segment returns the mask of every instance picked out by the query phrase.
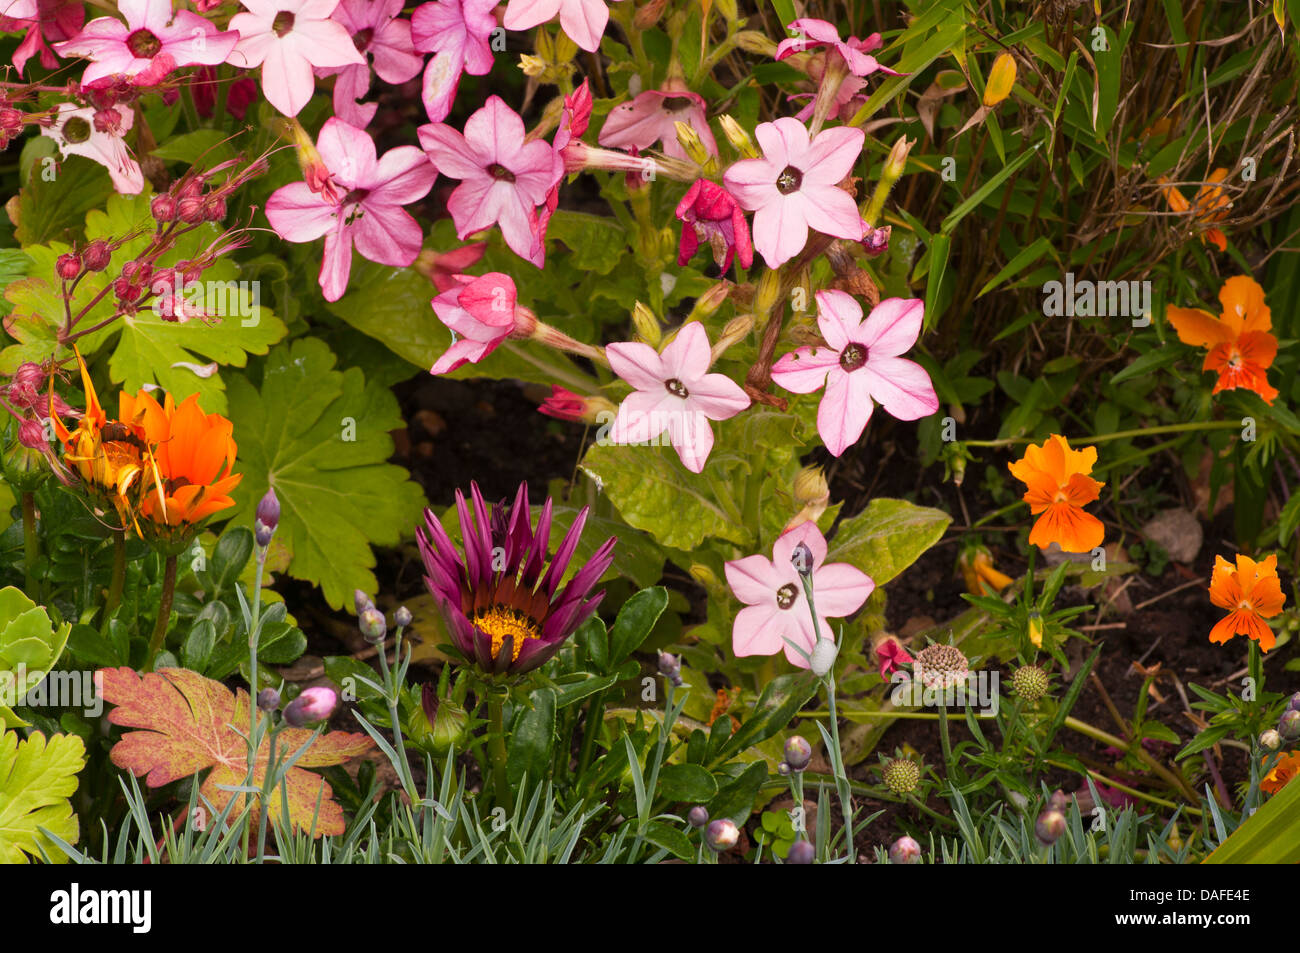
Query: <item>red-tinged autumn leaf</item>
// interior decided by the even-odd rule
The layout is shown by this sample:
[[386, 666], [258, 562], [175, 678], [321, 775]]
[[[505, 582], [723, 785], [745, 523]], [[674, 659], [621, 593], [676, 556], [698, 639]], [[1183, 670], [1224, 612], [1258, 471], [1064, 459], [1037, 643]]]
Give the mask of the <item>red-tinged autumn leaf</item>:
[[[167, 668], [142, 676], [128, 667], [101, 670], [103, 699], [116, 706], [109, 714], [110, 723], [139, 730], [125, 733], [110, 753], [114, 764], [138, 776], [145, 775], [148, 787], [158, 787], [212, 767], [199, 792], [220, 813], [234, 795], [238, 799], [232, 815], [242, 809], [243, 795], [220, 789], [218, 785], [244, 785], [247, 772], [247, 744], [231, 725], [240, 726], [246, 733], [249, 720], [249, 696], [241, 688], [236, 695], [220, 683], [187, 669]], [[309, 832], [319, 797], [321, 810], [316, 818], [316, 834], [341, 835], [345, 830], [342, 808], [332, 798], [332, 789], [324, 779], [302, 768], [336, 765], [371, 750], [374, 742], [360, 733], [332, 732], [320, 736], [289, 770], [285, 779], [291, 820], [298, 829]], [[277, 751], [290, 756], [311, 738], [312, 731], [285, 727], [278, 736]], [[260, 788], [264, 781], [269, 752], [269, 738], [259, 749], [252, 782]], [[275, 820], [281, 815], [281, 792], [277, 789], [270, 797], [270, 815]]]

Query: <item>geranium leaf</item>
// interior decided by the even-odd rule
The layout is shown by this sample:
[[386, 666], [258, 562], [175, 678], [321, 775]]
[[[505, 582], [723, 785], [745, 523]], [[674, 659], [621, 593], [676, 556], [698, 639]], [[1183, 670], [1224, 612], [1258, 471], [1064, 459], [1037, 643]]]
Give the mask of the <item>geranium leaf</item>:
[[351, 601], [353, 590], [377, 591], [371, 543], [393, 545], [419, 522], [424, 502], [423, 493], [402, 468], [385, 462], [394, 450], [389, 433], [403, 424], [396, 398], [384, 387], [367, 383], [360, 369], [335, 370], [336, 356], [320, 340], [304, 339], [276, 348], [267, 360], [260, 392], [242, 375], [230, 380], [230, 414], [239, 448], [238, 468], [245, 476], [233, 496], [239, 505], [232, 517], [233, 523], [250, 525], [257, 502], [273, 485], [283, 510], [276, 537], [290, 549], [289, 575], [321, 585], [328, 602], [336, 609]]
[[67, 859], [38, 828], [44, 828], [65, 841], [75, 844], [80, 826], [68, 799], [77, 789], [77, 774], [85, 764], [85, 746], [77, 735], [54, 735], [48, 741], [40, 731], [21, 741], [15, 732], [5, 732], [0, 739], [0, 864], [26, 863], [28, 855], [39, 858], [41, 846], [53, 861], [62, 862]]
[[[168, 668], [141, 676], [130, 668], [101, 669], [103, 699], [116, 706], [108, 716], [112, 724], [140, 730], [126, 732], [109, 753], [114, 764], [146, 779], [148, 787], [158, 787], [212, 767], [200, 791], [219, 813], [235, 794], [220, 787], [243, 785], [248, 771], [248, 745], [232, 726], [248, 726], [249, 716], [248, 694], [241, 689], [234, 695], [224, 685], [189, 670]], [[329, 783], [303, 769], [336, 765], [369, 751], [374, 744], [361, 733], [331, 732], [320, 736], [285, 775], [290, 820], [301, 831], [311, 830], [314, 817], [316, 835], [344, 833], [342, 809], [333, 799]], [[311, 739], [312, 731], [285, 727], [279, 734], [278, 746], [281, 753], [290, 754]], [[270, 748], [268, 737], [258, 752], [252, 783], [259, 788], [264, 783]], [[277, 819], [281, 816], [281, 795], [277, 789], [269, 799], [270, 818]], [[322, 791], [320, 813], [316, 816], [316, 803]], [[243, 795], [239, 795], [235, 810], [241, 810]]]

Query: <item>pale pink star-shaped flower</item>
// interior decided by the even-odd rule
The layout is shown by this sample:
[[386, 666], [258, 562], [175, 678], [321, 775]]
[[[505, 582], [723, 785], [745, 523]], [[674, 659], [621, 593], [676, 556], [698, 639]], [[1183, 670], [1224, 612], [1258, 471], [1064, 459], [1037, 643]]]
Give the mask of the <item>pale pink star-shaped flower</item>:
[[468, 362], [477, 363], [490, 354], [508, 337], [527, 338], [536, 325], [536, 318], [530, 310], [517, 304], [517, 289], [511, 277], [500, 273], [491, 272], [481, 276], [456, 275], [455, 286], [434, 298], [431, 304], [440, 321], [459, 336], [430, 369], [434, 375], [448, 373]]
[[310, 100], [315, 88], [314, 67], [342, 67], [354, 64], [364, 66], [367, 60], [358, 50], [342, 24], [330, 18], [340, 0], [240, 0], [247, 10], [232, 17], [229, 27], [239, 32], [241, 38], [228, 59], [232, 65], [246, 68], [261, 67], [262, 89], [268, 101], [285, 116], [296, 116]]
[[[804, 669], [810, 666], [794, 645], [811, 654], [818, 638], [834, 639], [828, 619], [849, 616], [860, 608], [876, 586], [869, 576], [848, 563], [826, 564], [827, 542], [814, 522], [808, 520], [782, 534], [774, 543], [771, 561], [760, 554], [725, 563], [724, 569], [732, 593], [747, 606], [738, 613], [733, 623], [733, 649], [735, 656], [773, 655], [782, 650], [790, 663]], [[811, 554], [811, 577], [813, 597], [818, 616], [818, 630], [815, 634], [800, 572], [792, 560], [795, 551], [802, 543]]]
[[[413, 44], [411, 23], [399, 17], [403, 7], [403, 0], [341, 0], [330, 18], [344, 26], [358, 52], [371, 61], [374, 71], [384, 82], [395, 85], [407, 82], [420, 72], [424, 64], [423, 57], [418, 55]], [[323, 67], [315, 70], [318, 76], [338, 75], [333, 92], [334, 111], [337, 117], [359, 128], [365, 128], [378, 110], [378, 104], [358, 102], [369, 92], [371, 81], [371, 66], [355, 64], [338, 68]]]
[[408, 266], [417, 259], [423, 240], [423, 229], [403, 208], [425, 196], [436, 180], [436, 171], [421, 150], [413, 146], [398, 146], [377, 159], [375, 144], [367, 133], [335, 117], [326, 121], [316, 144], [339, 199], [336, 205], [325, 192], [313, 191], [306, 182], [294, 182], [273, 192], [266, 205], [266, 216], [280, 237], [290, 242], [307, 242], [326, 237], [319, 282], [326, 300], [335, 301], [343, 295], [349, 279], [353, 244], [366, 259], [385, 265]]
[[892, 298], [881, 301], [864, 321], [861, 306], [850, 294], [837, 290], [817, 292], [819, 329], [828, 346], [820, 348], [802, 347], [778, 360], [771, 371], [773, 382], [794, 393], [811, 393], [825, 386], [818, 413], [818, 431], [829, 451], [837, 457], [860, 438], [871, 416], [876, 401], [897, 419], [913, 420], [930, 415], [938, 409], [938, 399], [928, 373], [920, 365], [899, 356], [914, 346], [922, 326], [923, 304], [919, 299]]
[[[123, 137], [134, 125], [134, 111], [127, 106], [111, 106], [101, 111], [91, 107], [78, 107], [74, 104], [65, 102], [56, 105], [57, 114], [51, 126], [41, 128], [41, 134], [53, 138], [62, 155], [80, 155], [104, 166], [108, 171], [115, 188], [121, 195], [138, 195], [143, 189], [144, 179], [140, 166], [127, 149]], [[97, 121], [97, 113], [111, 114], [111, 118], [100, 114]], [[105, 118], [116, 120], [106, 123]]]
[[100, 17], [90, 21], [75, 37], [53, 45], [59, 55], [85, 57], [92, 61], [81, 77], [82, 85], [90, 85], [107, 78], [120, 76], [139, 86], [155, 85], [176, 68], [193, 65], [213, 65], [224, 63], [240, 38], [236, 31], [219, 31], [212, 23], [188, 10], [173, 11], [171, 0], [119, 0], [118, 9], [126, 19], [125, 23], [114, 17]]
[[668, 156], [685, 160], [689, 157], [678, 141], [675, 124], [678, 120], [687, 123], [698, 133], [703, 144], [710, 154], [717, 155], [717, 145], [708, 124], [704, 98], [678, 83], [664, 89], [643, 92], [631, 101], [619, 105], [610, 112], [600, 132], [598, 143], [605, 147], [644, 150], [661, 141], [663, 152]]
[[554, 19], [558, 13], [562, 30], [584, 51], [593, 52], [597, 50], [609, 17], [606, 0], [509, 0], [503, 23], [505, 28], [513, 31], [526, 30]]
[[636, 389], [620, 406], [608, 437], [615, 443], [645, 443], [667, 431], [683, 465], [692, 472], [701, 473], [715, 442], [709, 420], [725, 420], [738, 414], [752, 403], [744, 390], [726, 375], [707, 372], [712, 359], [707, 333], [698, 321], [686, 324], [660, 354], [643, 342], [624, 342], [607, 345], [605, 352], [612, 370]]
[[442, 122], [450, 112], [462, 72], [472, 75], [487, 75], [493, 66], [493, 52], [490, 45], [491, 32], [498, 26], [493, 12], [499, 0], [439, 0], [417, 7], [412, 18], [412, 34], [416, 50], [437, 54], [429, 62], [423, 77], [422, 99], [431, 122]]
[[799, 253], [806, 244], [809, 227], [831, 236], [860, 242], [866, 226], [852, 197], [837, 185], [850, 174], [866, 139], [862, 129], [847, 127], [826, 128], [811, 140], [806, 127], [796, 119], [786, 117], [758, 125], [754, 133], [764, 154], [762, 158], [740, 160], [727, 169], [723, 182], [744, 208], [755, 211], [752, 242], [770, 268], [776, 268]]
[[795, 53], [806, 52], [810, 46], [824, 46], [841, 57], [853, 76], [864, 77], [878, 71], [891, 75], [901, 75], [881, 65], [870, 53], [881, 48], [883, 42], [880, 33], [873, 33], [865, 39], [851, 37], [846, 41], [840, 39], [837, 28], [827, 21], [813, 18], [802, 18], [792, 22], [789, 26], [796, 36], [782, 41], [777, 48], [775, 59], [779, 61]]
[[38, 14], [37, 0], [0, 0], [0, 17], [19, 20], [35, 19]]
[[508, 246], [518, 255], [541, 268], [546, 255], [536, 209], [545, 202], [550, 189], [563, 176], [563, 161], [543, 139], [526, 142], [523, 120], [499, 97], [494, 95], [467, 120], [463, 134], [445, 123], [426, 124], [418, 129], [419, 140], [441, 174], [462, 181], [452, 193], [447, 204], [461, 239], [497, 223]]

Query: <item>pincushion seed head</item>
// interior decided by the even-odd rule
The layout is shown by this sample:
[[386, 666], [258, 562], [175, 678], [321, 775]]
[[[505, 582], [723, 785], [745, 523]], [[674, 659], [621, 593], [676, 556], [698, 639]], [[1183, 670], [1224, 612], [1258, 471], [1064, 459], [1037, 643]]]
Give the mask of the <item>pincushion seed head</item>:
[[889, 761], [883, 769], [883, 778], [886, 785], [893, 793], [902, 795], [910, 793], [915, 790], [919, 783], [920, 777], [919, 766], [912, 760], [905, 758], [897, 758]]
[[1033, 665], [1025, 665], [1017, 669], [1013, 675], [1012, 684], [1016, 693], [1028, 702], [1035, 702], [1044, 696], [1048, 689], [1048, 676], [1040, 667]]
[[946, 689], [965, 682], [969, 674], [969, 664], [965, 655], [954, 646], [943, 644], [932, 644], [919, 651], [916, 656], [916, 666], [920, 671], [922, 683], [928, 688]]

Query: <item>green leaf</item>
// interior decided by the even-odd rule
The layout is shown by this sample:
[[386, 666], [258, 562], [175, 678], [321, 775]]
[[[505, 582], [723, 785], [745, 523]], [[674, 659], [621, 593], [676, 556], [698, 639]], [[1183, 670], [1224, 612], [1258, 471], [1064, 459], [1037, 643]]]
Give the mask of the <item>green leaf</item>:
[[627, 241], [623, 229], [613, 220], [608, 217], [563, 210], [557, 210], [551, 219], [546, 234], [547, 240], [560, 240], [570, 249], [569, 262], [577, 269], [603, 275], [609, 274], [618, 264], [627, 248]]
[[617, 666], [644, 642], [668, 604], [668, 592], [662, 587], [654, 587], [640, 591], [627, 600], [617, 615], [615, 623], [609, 634], [610, 666]]
[[712, 761], [723, 760], [764, 741], [786, 728], [798, 712], [815, 694], [819, 681], [811, 672], [806, 671], [779, 676], [766, 684], [750, 716], [717, 752]]
[[667, 851], [678, 859], [689, 861], [694, 860], [695, 852], [688, 838], [683, 832], [660, 821], [649, 821], [640, 832], [642, 837], [648, 842]]
[[231, 526], [219, 539], [213, 551], [210, 567], [203, 582], [210, 598], [219, 598], [222, 593], [232, 588], [240, 576], [253, 552], [254, 538], [252, 531], [244, 526]]
[[788, 27], [797, 17], [792, 0], [770, 0], [772, 6], [778, 17], [782, 27]]
[[155, 148], [152, 153], [155, 157], [170, 161], [179, 161], [188, 166], [210, 167], [235, 157], [235, 151], [228, 141], [229, 136], [222, 131], [213, 129], [200, 129], [192, 132], [168, 138], [163, 144]]
[[1016, 254], [977, 294], [976, 298], [981, 297], [1002, 283], [1036, 262], [1040, 258], [1053, 248], [1049, 236], [1041, 236]]
[[1288, 784], [1253, 814], [1212, 852], [1204, 862], [1208, 864], [1295, 864], [1300, 862], [1300, 782]]
[[512, 786], [517, 786], [526, 774], [531, 783], [536, 783], [547, 777], [550, 769], [555, 733], [556, 711], [556, 695], [550, 688], [539, 688], [530, 695], [532, 709], [525, 711], [508, 737], [508, 780]]
[[308, 338], [275, 349], [267, 360], [260, 392], [242, 375], [230, 381], [231, 418], [239, 445], [239, 467], [245, 476], [234, 495], [239, 506], [232, 517], [233, 524], [251, 525], [258, 500], [274, 485], [283, 512], [275, 537], [290, 550], [289, 574], [321, 585], [329, 605], [340, 608], [351, 601], [354, 589], [374, 592], [379, 586], [371, 570], [376, 562], [368, 544], [395, 545], [419, 521], [425, 496], [402, 468], [385, 463], [394, 448], [389, 433], [403, 424], [395, 396], [385, 388], [367, 384], [360, 369], [334, 370], [336, 358], [322, 342]]
[[973, 194], [962, 202], [944, 219], [940, 231], [949, 236], [960, 221], [996, 191], [1001, 195], [1000, 189], [1005, 181], [1035, 157], [1042, 143], [1039, 142], [1024, 150], [1018, 156], [983, 183]]
[[69, 240], [79, 237], [87, 211], [101, 207], [116, 192], [105, 167], [80, 156], [72, 156], [53, 165], [45, 162], [43, 157], [32, 165], [30, 173], [19, 193], [19, 216], [15, 236], [24, 246], [41, 244], [53, 240]]
[[596, 693], [612, 687], [619, 679], [613, 674], [598, 676], [588, 672], [580, 672], [558, 679], [556, 685], [556, 704], [558, 708], [563, 708], [582, 700]]
[[744, 824], [752, 812], [755, 798], [767, 778], [768, 768], [766, 761], [756, 761], [748, 766], [739, 776], [719, 786], [718, 794], [708, 803], [708, 811], [711, 818], [716, 819], [729, 818], [739, 826]]
[[215, 626], [210, 619], [201, 619], [191, 629], [181, 649], [182, 664], [187, 668], [200, 672], [204, 671], [215, 646], [217, 635]]
[[669, 764], [662, 768], [659, 775], [657, 793], [669, 802], [707, 803], [718, 793], [718, 786], [712, 774], [699, 765], [691, 764]]
[[878, 586], [888, 582], [909, 566], [922, 554], [941, 539], [952, 518], [940, 510], [920, 506], [898, 499], [878, 498], [871, 501], [863, 512], [842, 522], [837, 531], [826, 562], [847, 562], [866, 572]]
[[593, 615], [578, 631], [575, 636], [576, 643], [583, 651], [587, 660], [593, 668], [600, 672], [608, 672], [612, 666], [609, 662], [609, 638], [605, 624], [599, 616]]
[[67, 842], [75, 844], [80, 830], [69, 800], [77, 788], [77, 774], [85, 764], [85, 745], [76, 735], [54, 735], [49, 740], [39, 731], [21, 742], [16, 732], [5, 732], [0, 739], [0, 864], [26, 863], [29, 856], [39, 858], [41, 848], [57, 863], [68, 859], [39, 829], [43, 828]]
[[[0, 288], [6, 288], [13, 283], [26, 276], [32, 264], [31, 260], [21, 249], [11, 248], [0, 249]], [[12, 311], [12, 305], [7, 298], [0, 298], [0, 317], [7, 315]]]

